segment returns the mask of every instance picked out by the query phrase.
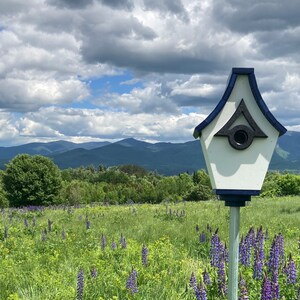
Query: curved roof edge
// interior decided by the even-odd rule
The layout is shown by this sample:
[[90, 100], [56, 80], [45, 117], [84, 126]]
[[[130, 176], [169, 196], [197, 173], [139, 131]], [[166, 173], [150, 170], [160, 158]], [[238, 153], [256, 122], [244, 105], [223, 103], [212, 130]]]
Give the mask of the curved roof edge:
[[208, 116], [208, 117], [197, 126], [195, 127], [193, 135], [195, 139], [201, 136], [201, 132], [205, 127], [209, 125], [224, 107], [232, 91], [236, 81], [238, 75], [247, 75], [248, 77], [250, 88], [258, 106], [263, 114], [272, 126], [278, 131], [280, 136], [284, 134], [288, 130], [281, 124], [277, 120], [269, 110], [262, 97], [258, 89], [254, 72], [254, 68], [232, 68], [232, 70], [228, 84], [223, 95], [221, 99], [215, 108]]

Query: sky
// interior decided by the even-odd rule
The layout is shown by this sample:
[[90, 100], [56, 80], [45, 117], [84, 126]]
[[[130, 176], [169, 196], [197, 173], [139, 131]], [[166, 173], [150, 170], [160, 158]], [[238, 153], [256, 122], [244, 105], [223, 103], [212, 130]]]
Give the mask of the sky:
[[183, 142], [193, 140], [193, 129], [212, 111], [223, 95], [232, 67], [253, 67], [262, 97], [275, 117], [290, 131], [300, 131], [300, 0], [262, 0], [245, 1], [233, 0], [25, 0], [0, 0], [0, 146], [9, 146], [35, 142], [65, 140], [78, 143], [93, 141], [115, 141], [130, 137], [151, 142]]

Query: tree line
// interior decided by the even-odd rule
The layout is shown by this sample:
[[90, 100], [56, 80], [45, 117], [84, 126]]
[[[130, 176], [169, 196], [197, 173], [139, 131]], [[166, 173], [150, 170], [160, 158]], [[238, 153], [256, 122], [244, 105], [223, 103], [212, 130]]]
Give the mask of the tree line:
[[[114, 204], [137, 203], [160, 203], [164, 201], [200, 201], [215, 198], [211, 188], [209, 177], [204, 170], [197, 170], [192, 174], [184, 173], [173, 176], [163, 176], [154, 172], [149, 172], [143, 168], [135, 165], [125, 165], [107, 168], [101, 165], [97, 168], [92, 166], [61, 170], [48, 158], [39, 155], [31, 156], [27, 154], [19, 154], [6, 165], [5, 170], [1, 171], [0, 192], [0, 207], [36, 206], [59, 205], [76, 205], [97, 202]], [[271, 197], [290, 195], [300, 195], [300, 175], [286, 173], [272, 172], [267, 175], [263, 186], [261, 195]]]

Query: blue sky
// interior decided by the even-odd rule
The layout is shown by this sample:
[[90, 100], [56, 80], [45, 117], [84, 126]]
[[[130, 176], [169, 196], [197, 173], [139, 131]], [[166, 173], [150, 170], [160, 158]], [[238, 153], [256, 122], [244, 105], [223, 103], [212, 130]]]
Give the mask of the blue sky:
[[161, 141], [182, 142], [191, 140], [194, 127], [202, 121], [222, 97], [228, 76], [232, 67], [254, 67], [259, 88], [265, 101], [273, 114], [288, 130], [300, 131], [300, 58], [299, 50], [300, 20], [298, 14], [300, 7], [299, 1], [289, 1], [289, 6], [278, 0], [246, 2], [223, 0], [94, 0], [1, 0], [0, 5], [0, 147], [40, 141], [68, 140], [73, 142], [100, 141], [114, 141], [130, 137], [152, 142]]

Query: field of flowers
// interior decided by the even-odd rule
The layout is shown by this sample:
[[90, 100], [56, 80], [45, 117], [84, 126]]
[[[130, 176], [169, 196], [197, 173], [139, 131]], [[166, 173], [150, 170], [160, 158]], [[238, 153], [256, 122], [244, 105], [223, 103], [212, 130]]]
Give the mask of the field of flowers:
[[[157, 205], [138, 205], [110, 206], [97, 204], [84, 207], [54, 207], [50, 208], [32, 207], [21, 209], [4, 209], [0, 214], [0, 298], [13, 300], [22, 299], [34, 300], [49, 299], [89, 299], [93, 300], [124, 299], [226, 299], [228, 258], [227, 248], [228, 242], [229, 208], [225, 207], [223, 202], [215, 201], [193, 203], [165, 203]], [[240, 299], [298, 299], [300, 256], [299, 244], [300, 230], [300, 199], [296, 197], [270, 199], [253, 199], [249, 206], [241, 209], [240, 278]]]

